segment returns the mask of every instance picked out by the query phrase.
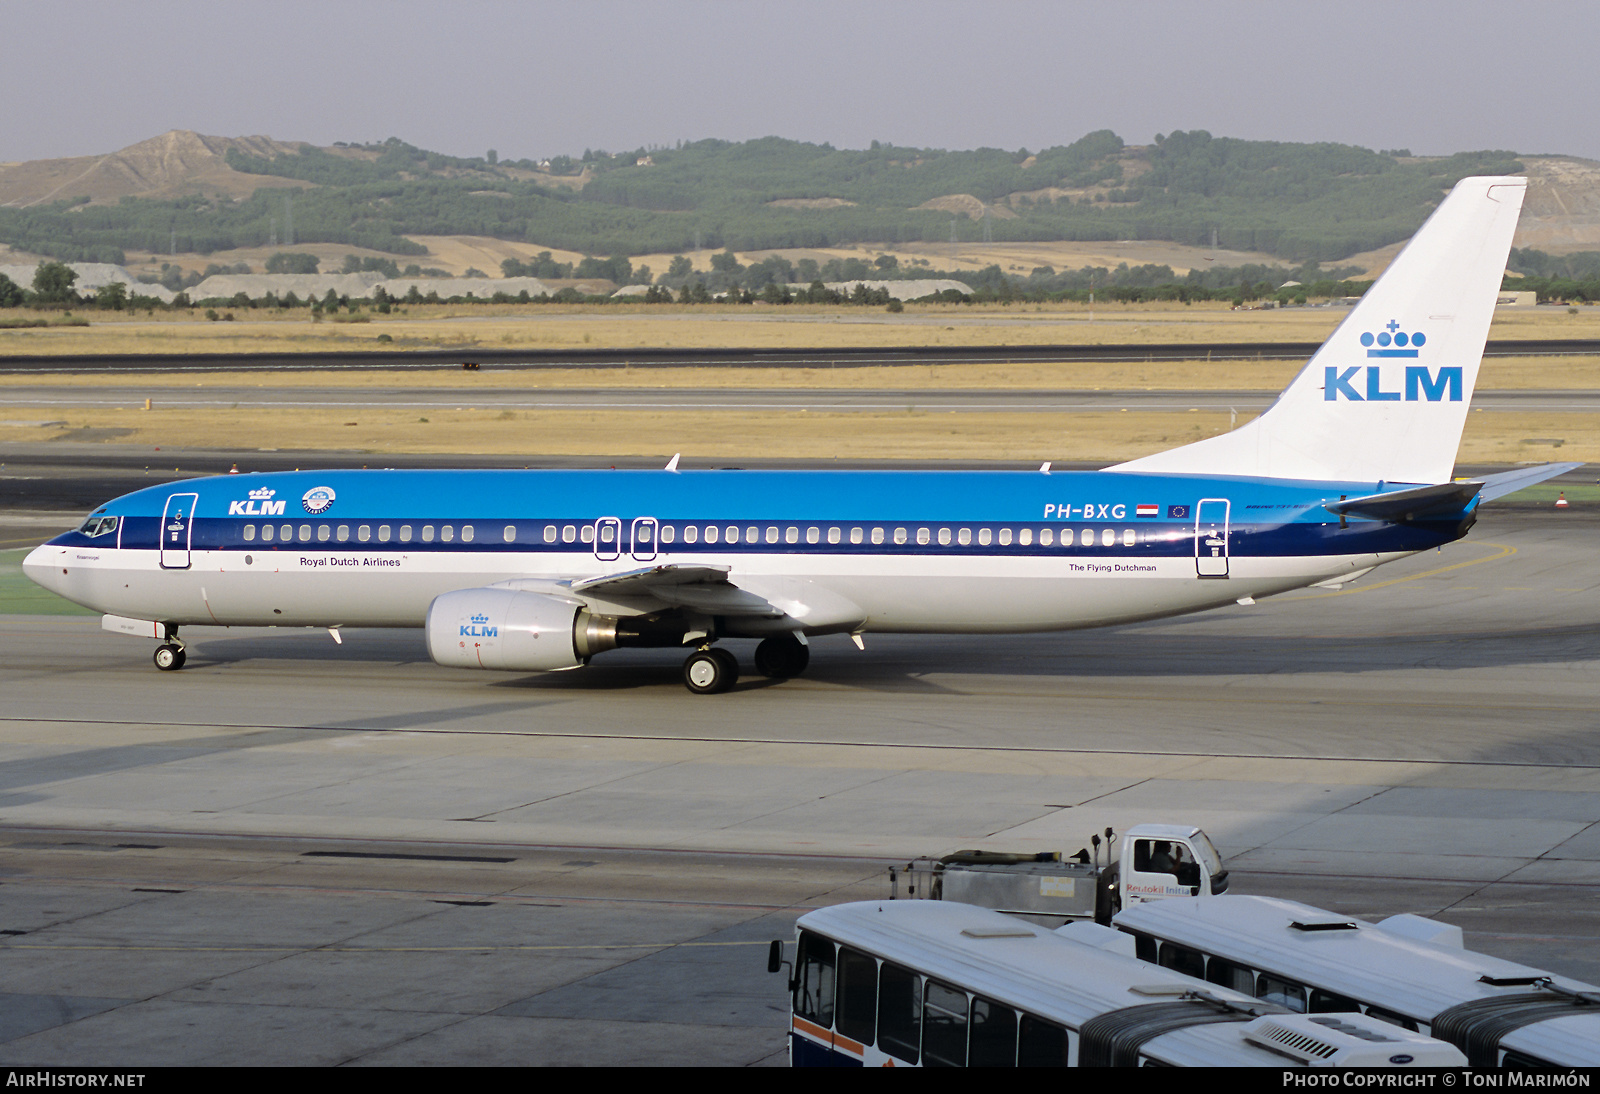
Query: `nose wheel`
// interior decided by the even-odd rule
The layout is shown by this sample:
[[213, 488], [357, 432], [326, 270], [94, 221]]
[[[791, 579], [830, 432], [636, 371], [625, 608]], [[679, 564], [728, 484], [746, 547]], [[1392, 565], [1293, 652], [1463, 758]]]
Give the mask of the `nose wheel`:
[[163, 671], [174, 671], [182, 668], [186, 660], [186, 651], [182, 646], [172, 643], [164, 643], [157, 647], [153, 657], [153, 661], [157, 668]]
[[694, 694], [716, 694], [730, 689], [738, 679], [738, 664], [734, 656], [727, 650], [717, 647], [709, 647], [697, 651], [689, 656], [685, 662], [683, 672], [685, 686]]

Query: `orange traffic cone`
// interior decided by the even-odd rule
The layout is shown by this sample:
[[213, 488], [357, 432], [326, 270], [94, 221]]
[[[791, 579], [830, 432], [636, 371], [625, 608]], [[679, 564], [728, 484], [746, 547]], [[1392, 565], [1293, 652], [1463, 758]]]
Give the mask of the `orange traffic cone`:
[[1560, 492], [1558, 499], [1555, 504], [1555, 508], [1568, 508], [1569, 504], [1565, 498], [1564, 492]]

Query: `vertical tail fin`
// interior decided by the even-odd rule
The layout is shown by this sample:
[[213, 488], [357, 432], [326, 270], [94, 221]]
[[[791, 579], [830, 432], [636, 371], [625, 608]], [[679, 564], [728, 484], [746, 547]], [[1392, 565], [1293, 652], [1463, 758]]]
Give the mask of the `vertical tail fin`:
[[1229, 433], [1119, 465], [1108, 470], [1330, 480], [1441, 483], [1451, 475], [1526, 185], [1523, 177], [1475, 177], [1461, 180], [1275, 403], [1258, 418]]

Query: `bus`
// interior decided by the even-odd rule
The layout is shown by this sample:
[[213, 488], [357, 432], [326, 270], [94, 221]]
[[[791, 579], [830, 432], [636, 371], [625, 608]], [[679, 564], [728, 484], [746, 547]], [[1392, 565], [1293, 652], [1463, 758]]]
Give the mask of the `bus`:
[[1415, 915], [1397, 915], [1374, 924], [1291, 901], [1255, 896], [1227, 895], [1198, 900], [1150, 903], [1123, 910], [1114, 918], [1115, 927], [1133, 937], [1137, 955], [1160, 966], [1306, 1014], [1362, 1014], [1452, 1043], [1464, 1053], [1471, 1066], [1533, 1069], [1600, 1065], [1600, 987], [1465, 949], [1460, 928]]
[[1420, 1067], [1459, 1066], [1465, 1058], [1448, 1044], [1359, 1015], [1302, 1015], [1134, 958], [1130, 939], [1105, 926], [1078, 921], [1054, 930], [991, 910], [949, 901], [863, 901], [818, 909], [799, 918], [794, 962], [783, 960], [783, 942], [771, 943], [769, 972], [789, 966], [791, 1003], [790, 1058], [793, 1066], [1345, 1066]]

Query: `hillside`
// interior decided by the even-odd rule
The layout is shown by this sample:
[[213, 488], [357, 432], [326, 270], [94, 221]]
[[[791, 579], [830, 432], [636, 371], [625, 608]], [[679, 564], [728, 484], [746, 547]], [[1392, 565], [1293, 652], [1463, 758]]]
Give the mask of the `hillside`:
[[1379, 254], [1410, 235], [1453, 181], [1469, 173], [1527, 171], [1534, 182], [1522, 244], [1558, 252], [1600, 245], [1600, 165], [1556, 156], [1520, 161], [1509, 151], [1420, 158], [1341, 145], [1246, 141], [1177, 131], [1148, 146], [1130, 146], [1107, 130], [1049, 149], [947, 151], [879, 145], [858, 151], [772, 138], [736, 143], [712, 140], [618, 154], [596, 152], [539, 163], [444, 156], [398, 141], [324, 148], [261, 137], [224, 139], [176, 130], [109, 155], [0, 165], [0, 243], [12, 251], [79, 261], [125, 262], [128, 253], [260, 256], [290, 242], [326, 254], [425, 256], [431, 239], [485, 240], [478, 252], [526, 258], [542, 249], [588, 255], [662, 256], [713, 251], [827, 255], [845, 249], [882, 249], [934, 267], [953, 249], [1017, 257], [1010, 270], [1027, 263], [1026, 254], [1117, 253], [1129, 242], [1299, 263]]

